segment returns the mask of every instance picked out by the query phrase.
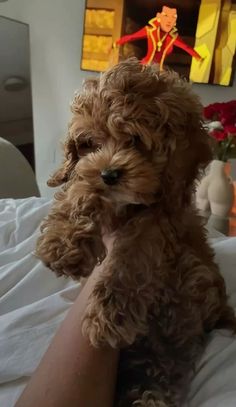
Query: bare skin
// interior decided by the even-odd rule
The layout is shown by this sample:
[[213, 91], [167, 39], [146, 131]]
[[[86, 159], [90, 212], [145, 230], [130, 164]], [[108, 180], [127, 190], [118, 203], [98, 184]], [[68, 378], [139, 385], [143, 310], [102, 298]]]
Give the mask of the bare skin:
[[[111, 407], [113, 404], [117, 368], [119, 356], [119, 351], [107, 347], [96, 349], [91, 346], [87, 338], [82, 335], [81, 325], [83, 317], [88, 301], [90, 295], [97, 281], [99, 275], [102, 271], [102, 265], [96, 268], [85, 284], [82, 291], [71, 308], [49, 347], [38, 367], [16, 404], [15, 407], [63, 407], [67, 406], [74, 407]], [[108, 248], [108, 256], [112, 245], [112, 240], [105, 241]]]
[[166, 6], [162, 6], [162, 11], [156, 15], [160, 22], [160, 24], [162, 31], [167, 33], [171, 31], [176, 24], [177, 20], [177, 9], [175, 8], [171, 8]]

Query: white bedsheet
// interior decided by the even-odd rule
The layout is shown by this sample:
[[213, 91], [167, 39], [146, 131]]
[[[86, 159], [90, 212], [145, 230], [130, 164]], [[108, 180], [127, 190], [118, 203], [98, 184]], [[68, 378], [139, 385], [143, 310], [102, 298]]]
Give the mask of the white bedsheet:
[[[33, 254], [35, 242], [39, 232], [38, 228], [42, 219], [47, 213], [51, 202], [41, 198], [30, 198], [22, 200], [0, 200], [0, 407], [13, 407], [17, 399], [40, 360], [56, 330], [65, 316], [67, 311], [78, 294], [80, 288], [78, 284], [62, 278], [58, 279], [55, 275], [46, 269]], [[218, 331], [210, 336], [208, 346], [199, 364], [196, 376], [192, 383], [186, 407], [236, 407], [236, 340], [226, 332]], [[236, 238], [226, 238], [218, 237], [211, 240], [216, 252], [216, 257], [226, 281], [231, 303], [236, 309]]]

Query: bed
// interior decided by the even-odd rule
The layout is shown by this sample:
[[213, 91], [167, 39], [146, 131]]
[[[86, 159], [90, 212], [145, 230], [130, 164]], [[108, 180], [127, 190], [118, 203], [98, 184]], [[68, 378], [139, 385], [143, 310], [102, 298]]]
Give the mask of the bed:
[[[32, 197], [24, 199], [0, 199], [0, 362], [0, 407], [12, 407], [35, 369], [54, 334], [80, 290], [80, 285], [67, 279], [57, 277], [46, 269], [34, 255], [35, 242], [39, 233], [39, 225], [43, 217], [48, 213], [51, 203], [49, 199]], [[227, 331], [215, 331], [209, 338], [208, 345], [204, 354], [198, 364], [195, 377], [191, 384], [188, 399], [184, 407], [236, 407], [236, 340]], [[236, 238], [227, 238], [214, 231], [209, 230], [209, 239], [216, 252], [216, 260], [219, 264], [226, 281], [230, 301], [236, 310]]]

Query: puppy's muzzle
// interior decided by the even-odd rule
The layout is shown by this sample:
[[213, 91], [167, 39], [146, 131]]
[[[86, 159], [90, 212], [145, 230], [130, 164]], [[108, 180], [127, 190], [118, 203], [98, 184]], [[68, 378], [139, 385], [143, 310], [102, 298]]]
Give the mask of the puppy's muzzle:
[[121, 176], [121, 171], [117, 169], [108, 169], [110, 168], [102, 170], [101, 175], [102, 178], [105, 184], [109, 185], [113, 185], [117, 184]]

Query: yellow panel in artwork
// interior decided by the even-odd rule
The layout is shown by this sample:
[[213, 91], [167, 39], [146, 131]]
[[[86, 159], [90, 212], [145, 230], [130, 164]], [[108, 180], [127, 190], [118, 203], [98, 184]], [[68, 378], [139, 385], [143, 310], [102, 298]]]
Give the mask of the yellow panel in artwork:
[[112, 45], [112, 37], [110, 36], [84, 35], [82, 59], [81, 65], [82, 69], [100, 71], [105, 71], [109, 66], [110, 62], [109, 55], [110, 57], [110, 52]]
[[100, 9], [96, 9], [88, 8], [85, 13], [85, 33], [83, 37], [83, 45], [81, 66], [83, 70], [84, 69], [99, 71], [103, 71], [106, 70], [110, 63], [109, 59], [111, 51], [112, 45], [112, 38], [115, 21], [115, 10]]
[[83, 52], [90, 52], [103, 53], [108, 54], [110, 49], [112, 45], [112, 37], [108, 36], [94, 35], [84, 35]]
[[115, 14], [114, 10], [94, 9], [86, 9], [85, 16], [85, 27], [88, 28], [113, 29], [114, 25], [114, 20]]
[[217, 30], [221, 6], [221, 0], [201, 0], [201, 2], [198, 19], [197, 27], [195, 44], [195, 48], [204, 59], [202, 63], [196, 61], [192, 58], [190, 73], [190, 79], [195, 82], [199, 82], [208, 83], [209, 79], [214, 50], [216, 39]]
[[230, 81], [232, 73], [232, 67], [236, 46], [236, 10], [232, 10], [229, 14], [228, 19], [228, 27], [226, 27], [227, 31], [228, 37], [227, 41], [224, 47], [222, 47], [221, 54], [221, 61], [220, 68], [219, 83], [226, 86], [230, 84]]
[[220, 85], [225, 85], [225, 86], [229, 85], [232, 73], [232, 68], [230, 67], [228, 67], [225, 71], [220, 80]]
[[204, 59], [203, 61], [199, 61], [193, 57], [192, 61], [190, 75], [190, 80], [201, 83], [208, 82], [208, 80], [206, 80], [206, 72], [211, 59], [211, 55], [209, 50], [206, 44], [202, 44], [194, 48]]
[[199, 21], [200, 19], [201, 23], [198, 27], [196, 37], [201, 37], [205, 35], [206, 33], [211, 31], [217, 22], [217, 13], [213, 12], [212, 11], [212, 2], [215, 9], [216, 5], [214, 0], [213, 0], [214, 1], [209, 1], [203, 6], [205, 7], [200, 8], [199, 17]]
[[229, 51], [232, 55], [233, 56], [235, 52], [236, 46], [236, 9], [234, 10], [232, 10], [229, 15], [229, 27], [228, 32], [229, 34], [227, 44]]
[[107, 61], [95, 60], [94, 58], [93, 60], [89, 59], [83, 59], [82, 62], [82, 66], [81, 64], [82, 69], [89, 70], [91, 70], [101, 72], [106, 70], [109, 66], [109, 62]]

